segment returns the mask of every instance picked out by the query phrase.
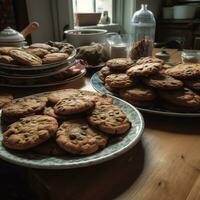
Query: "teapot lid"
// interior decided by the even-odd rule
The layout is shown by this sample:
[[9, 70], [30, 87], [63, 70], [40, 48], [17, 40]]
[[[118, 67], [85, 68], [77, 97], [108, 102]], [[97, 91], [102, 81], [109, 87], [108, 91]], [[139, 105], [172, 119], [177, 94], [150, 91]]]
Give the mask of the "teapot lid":
[[25, 40], [24, 36], [22, 34], [15, 30], [9, 27], [8, 27], [4, 29], [0, 32], [0, 43], [12, 43], [21, 42]]

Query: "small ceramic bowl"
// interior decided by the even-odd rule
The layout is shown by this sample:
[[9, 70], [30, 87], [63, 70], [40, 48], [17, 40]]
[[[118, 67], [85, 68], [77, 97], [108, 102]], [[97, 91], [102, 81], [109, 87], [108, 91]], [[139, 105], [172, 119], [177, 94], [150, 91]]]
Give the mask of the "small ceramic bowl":
[[73, 29], [75, 30], [68, 30], [64, 32], [66, 37], [67, 42], [68, 42], [75, 46], [76, 47], [89, 45], [93, 42], [100, 43], [102, 43], [106, 41], [106, 38], [107, 30], [99, 29], [77, 29], [79, 30]]

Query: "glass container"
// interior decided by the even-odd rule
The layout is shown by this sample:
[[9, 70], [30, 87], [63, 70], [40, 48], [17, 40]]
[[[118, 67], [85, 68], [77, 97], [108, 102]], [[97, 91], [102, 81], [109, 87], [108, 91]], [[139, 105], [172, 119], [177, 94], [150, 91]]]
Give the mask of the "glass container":
[[156, 22], [153, 13], [147, 9], [147, 5], [142, 4], [141, 7], [141, 9], [135, 12], [131, 21], [131, 33], [132, 45], [130, 53], [130, 57], [135, 60], [136, 59], [147, 56], [152, 56], [152, 52], [155, 35], [155, 30]]

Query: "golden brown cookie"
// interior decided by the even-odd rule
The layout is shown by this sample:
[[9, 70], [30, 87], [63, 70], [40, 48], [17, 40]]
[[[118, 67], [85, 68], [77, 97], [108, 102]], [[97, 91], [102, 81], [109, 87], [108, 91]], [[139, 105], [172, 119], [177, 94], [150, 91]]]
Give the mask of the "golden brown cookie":
[[19, 63], [25, 65], [33, 66], [37, 65], [41, 65], [42, 63], [42, 61], [38, 56], [34, 55], [22, 50], [11, 50], [9, 53], [11, 57], [17, 61]]
[[156, 94], [155, 93], [151, 88], [141, 85], [137, 85], [135, 86], [134, 86], [130, 88], [121, 89], [119, 93], [122, 98], [126, 100], [145, 101], [151, 101], [155, 99], [156, 98]]
[[164, 61], [160, 59], [153, 57], [144, 57], [140, 58], [137, 62], [137, 65], [149, 63], [157, 63], [164, 64]]
[[114, 74], [108, 75], [105, 79], [105, 83], [111, 87], [112, 88], [124, 88], [132, 86], [136, 84], [136, 79], [135, 81], [128, 76], [128, 75], [124, 73], [120, 73], [118, 74]]
[[22, 118], [18, 121], [10, 125], [4, 133], [3, 136], [3, 144], [7, 147], [11, 149], [23, 150], [28, 149], [29, 149], [38, 145], [47, 140], [55, 134], [57, 130], [58, 126], [57, 121], [53, 118], [49, 116], [41, 115], [33, 115], [35, 116], [31, 116], [23, 118]]
[[9, 94], [0, 94], [0, 108], [1, 108], [8, 103], [9, 103], [13, 100], [13, 96]]
[[102, 68], [101, 69], [98, 73], [99, 78], [104, 82], [106, 77], [107, 76], [113, 73], [113, 69], [112, 71], [108, 66], [106, 66]]
[[131, 126], [131, 124], [128, 119], [125, 113], [122, 111], [116, 106], [112, 104], [109, 104], [97, 103], [95, 109], [89, 114], [88, 119], [89, 124], [103, 132], [110, 134], [118, 135], [119, 134], [123, 134], [127, 133], [127, 132]]
[[63, 99], [70, 96], [70, 95], [79, 94], [80, 92], [79, 90], [75, 89], [67, 89], [65, 90], [60, 90], [52, 92], [48, 95], [48, 101], [53, 104], [55, 104], [62, 99]]
[[159, 94], [165, 101], [175, 105], [186, 107], [190, 107], [191, 108], [193, 107], [200, 108], [200, 96], [198, 94], [187, 88], [185, 88], [178, 90], [164, 91], [160, 91]]
[[167, 69], [163, 72], [166, 74], [175, 78], [179, 79], [183, 79], [197, 77], [197, 78], [200, 77], [200, 64], [180, 64], [176, 66], [169, 69]]
[[197, 90], [200, 90], [200, 78], [195, 78], [197, 79], [192, 78], [194, 79], [188, 79], [184, 80], [184, 85], [189, 88]]
[[37, 113], [43, 110], [46, 105], [47, 101], [47, 99], [46, 97], [42, 97], [30, 96], [31, 97], [27, 97], [15, 99], [8, 103], [3, 107], [2, 112], [3, 116], [9, 117], [11, 118], [15, 117], [16, 118], [22, 117], [33, 114]]
[[56, 142], [55, 139], [52, 138], [50, 139], [45, 142], [42, 142], [44, 143], [38, 145], [31, 150], [34, 152], [42, 155], [53, 156], [62, 156], [66, 154], [67, 152], [61, 148], [60, 147]]
[[146, 85], [156, 88], [166, 90], [164, 89], [169, 90], [179, 89], [183, 87], [183, 82], [172, 77], [164, 74], [158, 73], [154, 75], [152, 75], [143, 79], [143, 81]]
[[11, 57], [7, 55], [0, 55], [0, 63], [12, 64], [14, 61], [15, 60]]
[[112, 59], [106, 62], [106, 65], [110, 68], [114, 70], [122, 70], [124, 71], [130, 68], [134, 63], [134, 61], [132, 59], [128, 58], [115, 58], [113, 59]]
[[102, 133], [101, 132], [90, 127], [89, 126], [86, 120], [82, 119], [79, 119], [75, 120], [65, 121], [59, 128], [56, 135], [56, 141], [61, 148], [68, 152], [73, 154], [86, 155], [91, 154], [104, 147], [107, 143], [108, 138]]
[[47, 53], [48, 55], [49, 51], [45, 49], [39, 48], [29, 48], [25, 50], [27, 51], [27, 52], [35, 55], [41, 58], [43, 58]]
[[61, 115], [68, 115], [81, 113], [90, 109], [94, 107], [95, 105], [94, 101], [90, 100], [82, 95], [71, 95], [61, 100], [54, 106], [54, 110], [56, 114]]
[[59, 62], [64, 60], [68, 58], [69, 56], [68, 54], [64, 53], [53, 53], [49, 54], [46, 54], [42, 60], [43, 63], [46, 64], [50, 63]]
[[127, 75], [131, 77], [132, 79], [132, 77], [147, 76], [152, 75], [158, 73], [161, 67], [161, 64], [159, 63], [145, 63], [147, 64], [143, 64], [134, 66], [127, 70]]
[[12, 50], [18, 49], [15, 47], [0, 47], [0, 54], [5, 55], [9, 55], [9, 52]]
[[52, 48], [50, 45], [43, 43], [35, 43], [33, 44], [32, 45], [31, 43], [30, 48], [40, 48], [44, 49], [49, 50]]

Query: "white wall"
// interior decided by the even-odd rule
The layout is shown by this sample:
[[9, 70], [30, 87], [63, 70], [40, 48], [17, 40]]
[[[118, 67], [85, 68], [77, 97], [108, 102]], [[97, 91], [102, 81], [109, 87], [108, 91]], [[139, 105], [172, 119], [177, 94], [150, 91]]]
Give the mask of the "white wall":
[[40, 25], [40, 26], [39, 30], [36, 31], [31, 34], [32, 38], [32, 42], [45, 42], [54, 39], [54, 35], [53, 28], [51, 11], [50, 2], [49, 0], [26, 0], [28, 13], [29, 21], [37, 21]]

